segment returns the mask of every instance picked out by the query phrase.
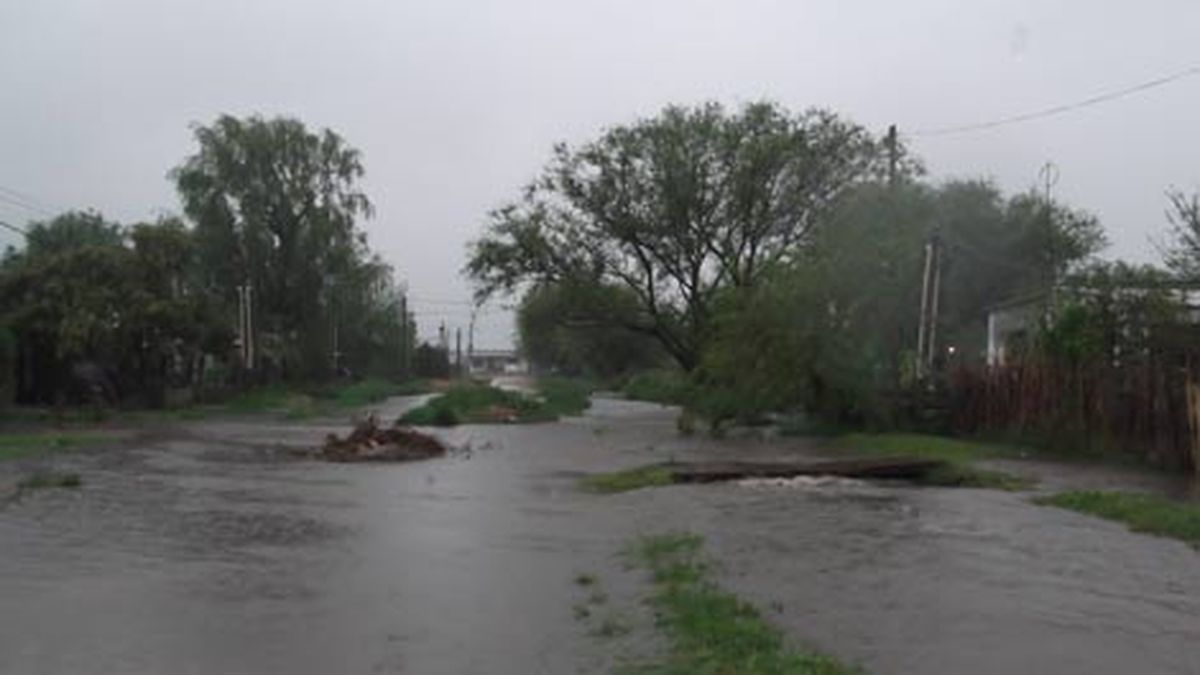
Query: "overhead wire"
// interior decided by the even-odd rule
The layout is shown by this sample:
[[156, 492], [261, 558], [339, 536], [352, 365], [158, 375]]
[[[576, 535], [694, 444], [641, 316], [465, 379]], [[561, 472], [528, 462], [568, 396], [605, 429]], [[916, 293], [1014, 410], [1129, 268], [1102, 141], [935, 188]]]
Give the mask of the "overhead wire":
[[24, 236], [28, 236], [28, 232], [22, 228], [8, 223], [4, 221], [0, 221], [0, 227], [13, 231]]
[[1058, 115], [1107, 102], [1166, 85], [1179, 80], [1200, 74], [1200, 65], [1195, 65], [1185, 69], [1163, 76], [1073, 102], [1056, 105], [1038, 110], [1009, 116], [983, 122], [944, 127], [909, 131], [908, 135], [918, 137], [933, 137], [987, 130], [999, 127]]
[[44, 202], [29, 195], [27, 193], [0, 185], [0, 200], [19, 207], [53, 217], [55, 214]]

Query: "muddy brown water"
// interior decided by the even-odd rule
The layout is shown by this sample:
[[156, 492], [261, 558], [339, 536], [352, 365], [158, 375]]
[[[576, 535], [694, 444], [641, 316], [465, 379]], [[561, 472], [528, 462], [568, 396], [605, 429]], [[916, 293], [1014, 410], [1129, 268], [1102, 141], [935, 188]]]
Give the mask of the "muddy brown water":
[[[787, 487], [737, 485], [680, 486], [608, 496], [583, 494], [574, 487], [580, 474], [653, 461], [727, 455], [756, 458], [820, 451], [809, 442], [682, 439], [675, 434], [672, 409], [599, 399], [587, 416], [552, 425], [464, 427], [441, 433], [458, 451], [444, 459], [405, 465], [340, 465], [289, 459], [278, 448], [315, 443], [342, 423], [290, 424], [247, 420], [195, 422], [121, 450], [54, 457], [49, 463], [84, 475], [82, 489], [39, 492], [0, 508], [0, 673], [603, 673], [627, 655], [650, 654], [661, 648], [636, 599], [646, 591], [639, 573], [626, 569], [619, 551], [637, 535], [689, 529], [705, 536], [719, 582], [758, 604], [795, 644], [816, 647], [877, 673], [1200, 673], [1200, 554], [1179, 542], [1129, 533], [1120, 525], [1027, 503], [1028, 495], [839, 481]], [[572, 615], [582, 591], [571, 580], [582, 572], [592, 573], [638, 628], [629, 637], [601, 640]], [[381, 411], [391, 417], [413, 402], [396, 398]], [[29, 467], [9, 464], [0, 474]]]

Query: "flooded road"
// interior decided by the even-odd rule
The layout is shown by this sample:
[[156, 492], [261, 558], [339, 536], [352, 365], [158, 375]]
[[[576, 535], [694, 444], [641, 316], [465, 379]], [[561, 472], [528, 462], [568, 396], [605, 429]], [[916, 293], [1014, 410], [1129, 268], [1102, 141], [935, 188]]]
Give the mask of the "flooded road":
[[[42, 491], [0, 508], [0, 673], [246, 673], [607, 673], [617, 655], [654, 648], [641, 632], [617, 642], [595, 639], [572, 616], [576, 574], [598, 575], [615, 598], [636, 605], [638, 574], [626, 570], [618, 553], [636, 535], [686, 529], [705, 535], [721, 583], [765, 609], [795, 643], [815, 646], [876, 673], [1200, 673], [1200, 555], [1181, 543], [1128, 533], [1122, 526], [1027, 503], [1027, 495], [836, 482], [802, 487], [682, 486], [607, 496], [583, 494], [574, 485], [581, 474], [655, 461], [729, 453], [761, 457], [815, 451], [806, 441], [713, 441], [677, 437], [673, 411], [645, 404], [598, 400], [587, 416], [550, 425], [462, 427], [440, 434], [457, 449], [449, 458], [405, 465], [339, 465], [289, 459], [280, 447], [310, 445], [346, 426], [241, 420], [193, 422], [123, 450], [56, 457], [54, 466], [84, 475], [81, 490]], [[392, 400], [381, 413], [395, 417], [410, 401]]]

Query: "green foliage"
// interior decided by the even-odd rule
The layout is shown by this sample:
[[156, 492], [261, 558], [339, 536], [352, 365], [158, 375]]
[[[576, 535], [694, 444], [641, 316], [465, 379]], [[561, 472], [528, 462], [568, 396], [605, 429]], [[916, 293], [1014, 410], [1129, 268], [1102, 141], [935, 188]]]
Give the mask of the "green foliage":
[[634, 667], [626, 672], [649, 674], [712, 674], [737, 673], [747, 675], [839, 675], [858, 672], [827, 656], [787, 648], [778, 630], [769, 624], [755, 607], [718, 587], [708, 579], [708, 565], [701, 556], [702, 539], [692, 534], [671, 534], [642, 538], [633, 549], [633, 557], [648, 569], [654, 581], [654, 590], [651, 600], [659, 612], [659, 623], [670, 639], [671, 651], [665, 662]]
[[524, 295], [517, 311], [517, 322], [521, 350], [535, 367], [573, 374], [609, 378], [662, 362], [663, 354], [653, 338], [637, 330], [642, 318], [635, 294], [622, 286], [574, 280], [533, 285]]
[[985, 489], [991, 489], [1007, 491], [1024, 491], [1032, 488], [1035, 481], [1001, 471], [987, 470], [963, 464], [948, 464], [937, 468], [920, 479], [921, 484], [930, 486]]
[[357, 185], [364, 172], [359, 154], [331, 130], [312, 132], [295, 119], [222, 116], [211, 125], [194, 129], [200, 149], [172, 172], [186, 213], [196, 224], [195, 236], [206, 284], [232, 313], [238, 285], [251, 283], [255, 294], [255, 316], [261, 361], [293, 378], [327, 377], [332, 371], [333, 327], [337, 327], [340, 366], [354, 371], [398, 375], [402, 340], [399, 295], [392, 281], [392, 270], [367, 249], [365, 235], [355, 227], [356, 217], [370, 217], [373, 207]]
[[[1006, 201], [993, 185], [981, 182], [952, 182], [936, 188], [904, 180], [895, 185], [863, 184], [843, 193], [794, 257], [765, 272], [758, 285], [719, 294], [697, 382], [701, 390], [715, 392], [715, 413], [752, 418], [756, 412], [806, 410], [834, 424], [862, 424], [886, 428], [901, 423], [898, 393], [914, 385], [913, 361], [917, 346], [916, 317], [920, 301], [926, 242], [936, 236], [942, 247], [938, 344], [956, 346], [956, 358], [981, 359], [985, 348], [984, 319], [986, 308], [1032, 288], [1048, 289], [1049, 282], [1078, 265], [1104, 242], [1095, 218], [1055, 204], [1048, 206], [1025, 194]], [[1049, 245], [1056, 250], [1052, 258], [1038, 252]]]
[[433, 398], [426, 404], [408, 411], [400, 420], [403, 424], [421, 426], [452, 426], [465, 423], [503, 423], [507, 422], [528, 423], [552, 421], [563, 415], [579, 414], [587, 405], [586, 386], [561, 379], [552, 379], [540, 385], [545, 387], [540, 396], [532, 396], [475, 383], [457, 383], [444, 393]]
[[1061, 364], [1107, 363], [1117, 358], [1127, 361], [1147, 355], [1162, 344], [1162, 329], [1187, 317], [1187, 307], [1176, 291], [1177, 286], [1166, 272], [1147, 266], [1097, 262], [1078, 270], [1067, 278], [1052, 319], [1039, 330], [1038, 346], [1041, 355]]
[[1170, 225], [1170, 242], [1165, 254], [1165, 261], [1169, 269], [1178, 277], [1187, 281], [1195, 281], [1200, 279], [1200, 193], [1189, 195], [1177, 190], [1173, 190], [1168, 193], [1170, 205], [1167, 215]]
[[86, 432], [40, 432], [36, 433], [10, 434], [0, 434], [0, 461], [33, 457], [55, 452], [75, 450], [88, 446], [102, 444], [107, 440], [105, 436]]
[[542, 407], [556, 416], [578, 416], [590, 407], [591, 403], [590, 396], [593, 387], [589, 382], [573, 378], [555, 377], [542, 377], [537, 380], [536, 387], [542, 402]]
[[656, 464], [613, 472], [596, 474], [584, 477], [580, 482], [581, 487], [587, 491], [604, 494], [610, 494], [630, 491], [648, 487], [658, 487], [672, 484], [673, 480], [671, 472], [668, 468]]
[[1127, 524], [1134, 531], [1179, 539], [1200, 550], [1200, 504], [1179, 502], [1152, 495], [1101, 491], [1071, 491], [1033, 500], [1038, 504], [1054, 506], [1093, 515]]
[[836, 440], [836, 447], [852, 452], [874, 456], [907, 457], [939, 460], [946, 463], [925, 476], [921, 482], [933, 486], [996, 489], [1010, 491], [1021, 491], [1032, 487], [1033, 481], [1022, 477], [999, 471], [982, 469], [972, 465], [973, 461], [992, 458], [1024, 456], [1025, 451], [1018, 447], [921, 434], [892, 433], [882, 434], [846, 434]]
[[641, 372], [631, 376], [622, 389], [622, 393], [629, 399], [634, 400], [653, 402], [668, 405], [686, 405], [691, 399], [692, 386], [688, 375], [682, 371], [674, 369], [661, 369]]
[[753, 286], [775, 264], [790, 257], [840, 194], [883, 167], [877, 142], [862, 128], [819, 109], [796, 115], [771, 103], [756, 103], [731, 113], [714, 103], [691, 108], [669, 107], [656, 117], [609, 129], [598, 139], [576, 149], [560, 144], [542, 176], [531, 184], [522, 200], [494, 211], [488, 232], [473, 244], [467, 271], [478, 284], [480, 297], [527, 282], [557, 283], [574, 278], [623, 287], [636, 298], [641, 318], [637, 329], [654, 336], [684, 370], [698, 365], [715, 294], [722, 289]]
[[943, 460], [949, 462], [960, 463], [984, 459], [1023, 456], [1027, 452], [1020, 447], [974, 441], [934, 435], [906, 433], [884, 433], [878, 434], [852, 433], [837, 438], [838, 446], [860, 453], [881, 456], [907, 456]]
[[[401, 346], [415, 342], [415, 323], [401, 317], [401, 295], [392, 280], [392, 269], [370, 251], [354, 219], [371, 215], [371, 206], [356, 184], [363, 172], [358, 153], [329, 130], [311, 134], [298, 120], [220, 117], [212, 126], [196, 128], [199, 150], [172, 172], [193, 230], [176, 217], [124, 227], [92, 212], [67, 212], [49, 221], [30, 225], [25, 249], [9, 251], [0, 265], [0, 324], [11, 328], [22, 359], [17, 386], [21, 402], [45, 404], [85, 400], [163, 405], [168, 388], [229, 385], [238, 285], [253, 284], [258, 364], [269, 380], [285, 375], [293, 381], [328, 377], [334, 372], [332, 336], [338, 335], [338, 371], [398, 378], [405, 372]], [[215, 368], [204, 368], [213, 356], [219, 361]]]
[[367, 379], [339, 388], [335, 392], [333, 399], [337, 406], [343, 408], [358, 408], [381, 401], [389, 397], [411, 395], [423, 393], [429, 389], [427, 383], [416, 381], [399, 384], [377, 377]]

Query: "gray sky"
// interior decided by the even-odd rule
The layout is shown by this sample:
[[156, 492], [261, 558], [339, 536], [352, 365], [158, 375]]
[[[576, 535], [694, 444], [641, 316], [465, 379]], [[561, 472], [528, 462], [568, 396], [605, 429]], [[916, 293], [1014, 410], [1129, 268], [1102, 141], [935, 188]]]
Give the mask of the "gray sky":
[[[221, 113], [297, 116], [312, 127], [331, 127], [364, 153], [367, 191], [378, 212], [365, 226], [372, 244], [407, 280], [427, 336], [442, 317], [465, 330], [468, 287], [459, 277], [465, 242], [478, 233], [487, 210], [510, 198], [543, 165], [555, 140], [584, 141], [606, 126], [652, 114], [668, 103], [778, 101], [794, 109], [827, 106], [877, 131], [895, 122], [935, 178], [989, 176], [1009, 192], [1028, 188], [1047, 159], [1060, 167], [1057, 195], [1100, 216], [1114, 242], [1107, 255], [1148, 262], [1156, 257], [1151, 240], [1163, 236], [1166, 187], [1200, 188], [1199, 77], [1056, 117], [976, 133], [939, 137], [912, 135], [918, 130], [985, 121], [1088, 97], [1199, 64], [1200, 3], [1190, 0], [1113, 3], [1003, 0], [817, 1], [565, 0], [395, 2], [266, 0], [4, 0], [0, 10], [0, 188], [19, 190], [51, 208], [93, 208], [124, 222], [179, 210], [166, 172], [194, 149], [188, 124], [209, 122]], [[509, 313], [493, 309], [479, 321], [477, 345], [493, 347], [511, 344]], [[19, 224], [41, 215], [0, 200], [0, 219]]]

